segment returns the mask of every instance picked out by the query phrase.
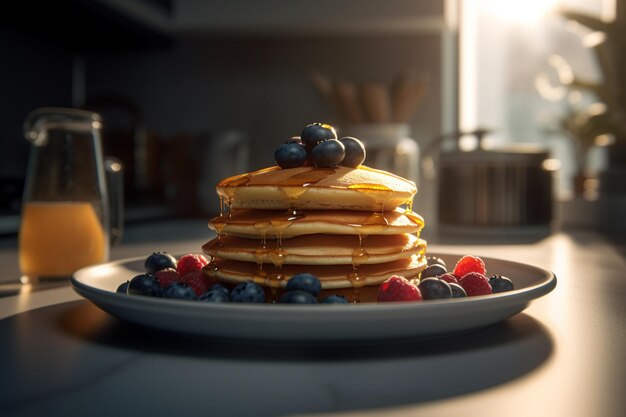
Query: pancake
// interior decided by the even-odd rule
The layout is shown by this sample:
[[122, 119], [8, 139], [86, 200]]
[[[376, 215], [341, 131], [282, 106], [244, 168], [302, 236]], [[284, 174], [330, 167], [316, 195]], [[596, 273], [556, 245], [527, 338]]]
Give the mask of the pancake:
[[356, 269], [351, 265], [284, 265], [280, 268], [276, 268], [270, 265], [264, 265], [260, 267], [256, 263], [216, 258], [203, 269], [204, 275], [229, 283], [235, 284], [241, 282], [252, 281], [264, 286], [273, 287], [284, 287], [288, 279], [299, 273], [305, 272], [313, 274], [319, 278], [323, 289], [352, 288], [357, 288], [374, 285], [378, 285], [394, 274], [402, 275], [408, 279], [416, 277], [426, 266], [426, 257], [420, 253], [394, 261], [378, 264], [360, 265]]
[[323, 210], [354, 210], [378, 212], [391, 210], [412, 200], [417, 190], [414, 182], [384, 171], [362, 166], [355, 168], [342, 167], [328, 168], [302, 167], [285, 169], [276, 166], [228, 178], [217, 184], [217, 193], [230, 208], [241, 209], [285, 210], [290, 209]]
[[363, 235], [391, 235], [407, 233], [419, 233], [424, 226], [423, 218], [409, 210], [398, 208], [394, 210], [381, 213], [343, 210], [308, 210], [300, 213], [280, 210], [233, 210], [227, 215], [217, 217], [211, 220], [208, 227], [220, 234], [231, 235], [261, 239], [282, 237], [284, 239], [309, 234]]
[[423, 254], [426, 248], [426, 242], [411, 234], [358, 236], [348, 235], [330, 235], [316, 234], [296, 237], [283, 241], [271, 240], [262, 241], [232, 236], [227, 236], [213, 239], [203, 246], [204, 253], [213, 257], [256, 263], [271, 264], [278, 266], [290, 264], [305, 265], [360, 265], [390, 262], [416, 254]]

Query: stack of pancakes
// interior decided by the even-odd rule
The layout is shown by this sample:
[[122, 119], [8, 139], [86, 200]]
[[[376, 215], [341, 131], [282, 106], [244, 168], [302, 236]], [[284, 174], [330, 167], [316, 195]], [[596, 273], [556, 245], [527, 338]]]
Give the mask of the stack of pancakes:
[[423, 219], [411, 210], [412, 200], [416, 192], [415, 183], [383, 171], [360, 166], [356, 168], [339, 167], [333, 168], [304, 167], [285, 169], [274, 167], [225, 179], [216, 186], [221, 202], [221, 214], [209, 222], [209, 227], [217, 232], [217, 237], [204, 245], [202, 250], [213, 259], [204, 271], [209, 276], [230, 284], [251, 280], [264, 286], [277, 296], [292, 276], [306, 271], [320, 278], [323, 293], [344, 295], [352, 301], [365, 301], [371, 299], [379, 284], [392, 275], [397, 274], [410, 278], [418, 276], [426, 265], [425, 253], [426, 243], [418, 237], [424, 224]]

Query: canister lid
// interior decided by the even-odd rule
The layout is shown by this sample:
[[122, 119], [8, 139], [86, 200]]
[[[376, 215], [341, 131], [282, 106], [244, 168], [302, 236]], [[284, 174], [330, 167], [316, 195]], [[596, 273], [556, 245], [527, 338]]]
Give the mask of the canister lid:
[[471, 165], [496, 163], [499, 164], [511, 163], [540, 164], [549, 156], [548, 150], [544, 147], [539, 145], [527, 143], [508, 144], [487, 149], [479, 149], [471, 151], [462, 151], [442, 152], [440, 155], [440, 163], [444, 165], [453, 164], [467, 164]]

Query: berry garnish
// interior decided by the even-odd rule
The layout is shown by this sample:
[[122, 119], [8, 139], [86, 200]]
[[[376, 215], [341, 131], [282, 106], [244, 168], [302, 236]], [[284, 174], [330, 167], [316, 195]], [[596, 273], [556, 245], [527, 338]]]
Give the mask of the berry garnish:
[[196, 296], [199, 296], [209, 290], [209, 289], [214, 282], [212, 279], [207, 277], [203, 275], [202, 271], [199, 270], [197, 271], [190, 272], [180, 277], [179, 282], [183, 283], [194, 289]]
[[228, 288], [222, 284], [218, 283], [214, 283], [210, 288], [209, 291], [221, 291], [225, 293], [227, 295], [229, 295], [230, 292]]
[[300, 273], [293, 276], [288, 280], [285, 288], [287, 292], [292, 291], [304, 291], [316, 296], [320, 293], [321, 289], [321, 284], [319, 280], [315, 275], [308, 273]]
[[453, 283], [458, 284], [459, 278], [459, 277], [452, 273], [448, 272], [439, 276], [438, 278], [444, 281], [450, 283], [448, 284]]
[[294, 136], [292, 137], [286, 141], [285, 140], [285, 144], [289, 144], [294, 143], [301, 144], [302, 146], [302, 141], [300, 137], [298, 136]]
[[428, 265], [420, 274], [421, 279], [423, 279], [431, 277], [438, 277], [442, 275], [447, 273], [447, 272], [446, 268], [438, 264]]
[[158, 282], [160, 287], [164, 288], [170, 285], [179, 281], [180, 277], [178, 273], [175, 269], [171, 268], [166, 268], [156, 272], [154, 275]]
[[492, 289], [487, 279], [483, 274], [476, 272], [470, 272], [461, 278], [459, 283], [469, 297], [470, 296], [485, 295], [492, 294]]
[[177, 265], [176, 259], [173, 256], [166, 252], [155, 252], [149, 256], [145, 259], [144, 265], [146, 273], [153, 275], [158, 271], [167, 268], [172, 268], [176, 269]]
[[438, 257], [434, 256], [429, 256], [426, 258], [427, 264], [428, 266], [436, 264], [438, 264], [442, 266], [447, 269], [447, 265], [445, 261], [442, 259]]
[[183, 256], [178, 260], [178, 264], [176, 268], [178, 275], [182, 277], [191, 272], [199, 271], [209, 262], [203, 255], [193, 254], [188, 254]]
[[232, 291], [230, 295], [230, 301], [234, 302], [249, 303], [263, 303], [265, 300], [265, 294], [263, 288], [259, 285], [251, 281], [247, 281], [238, 284]]
[[405, 277], [394, 275], [387, 279], [380, 285], [378, 293], [378, 301], [381, 302], [404, 301], [418, 301], [422, 300], [422, 296], [418, 287], [409, 282]]
[[126, 294], [128, 289], [129, 281], [126, 281], [118, 286], [116, 290], [116, 293], [122, 293]]
[[337, 139], [337, 135], [335, 129], [331, 125], [323, 123], [313, 123], [306, 126], [303, 130], [300, 137], [302, 142], [306, 149], [310, 153], [315, 146], [324, 141], [331, 139]]
[[308, 292], [299, 290], [289, 291], [284, 293], [279, 299], [279, 303], [302, 304], [317, 304], [317, 300], [314, 295]]
[[304, 166], [307, 160], [307, 152], [305, 148], [301, 143], [291, 142], [280, 145], [276, 150], [274, 154], [274, 158], [278, 166], [284, 169], [293, 168]]
[[320, 143], [314, 147], [311, 153], [311, 161], [315, 167], [330, 168], [335, 167], [344, 159], [345, 153], [345, 147], [341, 142], [335, 139], [330, 139]]
[[485, 265], [482, 259], [476, 256], [466, 255], [461, 258], [457, 263], [454, 269], [453, 273], [459, 277], [464, 277], [467, 273], [475, 272], [484, 275], [486, 274], [486, 270]]
[[193, 288], [183, 283], [174, 283], [163, 289], [163, 297], [166, 298], [177, 299], [192, 300], [196, 299], [197, 295]]
[[145, 274], [141, 274], [132, 278], [129, 282], [127, 292], [128, 294], [149, 296], [160, 297], [162, 296], [162, 290], [157, 281], [153, 275]]
[[422, 296], [424, 300], [435, 299], [443, 299], [452, 298], [452, 291], [449, 284], [446, 282], [437, 278], [427, 278], [421, 280], [418, 287]]
[[467, 297], [467, 294], [465, 290], [459, 284], [455, 283], [449, 283], [452, 293], [452, 298], [460, 298]]
[[227, 288], [219, 284], [214, 284], [209, 290], [198, 297], [197, 301], [210, 302], [229, 302], [229, 294]]
[[326, 304], [349, 304], [348, 300], [343, 296], [339, 295], [330, 295], [322, 300], [321, 303]]
[[509, 278], [499, 275], [494, 275], [489, 278], [488, 282], [492, 288], [492, 293], [498, 293], [502, 292], [511, 291], [515, 288], [512, 282]]
[[344, 137], [339, 140], [345, 146], [345, 156], [339, 165], [355, 168], [360, 165], [365, 161], [366, 153], [364, 144], [360, 140], [353, 137]]

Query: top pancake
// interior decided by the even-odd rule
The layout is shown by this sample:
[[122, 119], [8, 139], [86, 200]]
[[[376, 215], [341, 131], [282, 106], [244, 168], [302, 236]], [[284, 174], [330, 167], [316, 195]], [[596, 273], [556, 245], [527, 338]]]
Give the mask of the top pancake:
[[373, 169], [365, 166], [354, 168], [343, 167], [329, 168], [303, 167], [285, 169], [276, 166], [228, 178], [217, 184], [217, 192], [232, 208], [255, 209], [272, 209], [355, 210], [380, 212], [390, 210], [411, 201], [417, 191], [415, 183], [385, 171]]

